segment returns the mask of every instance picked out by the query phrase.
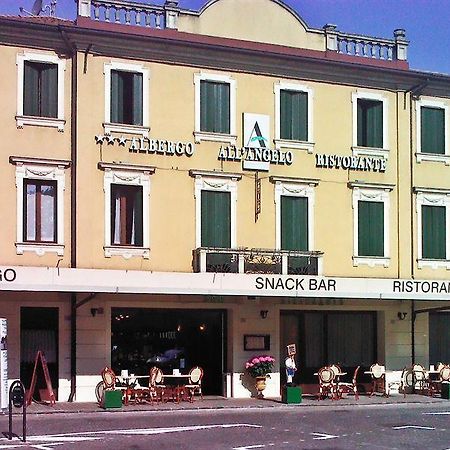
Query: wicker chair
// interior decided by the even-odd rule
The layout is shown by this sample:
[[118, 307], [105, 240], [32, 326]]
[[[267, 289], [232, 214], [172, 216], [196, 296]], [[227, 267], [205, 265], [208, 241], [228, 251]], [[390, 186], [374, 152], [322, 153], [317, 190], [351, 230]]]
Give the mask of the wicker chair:
[[381, 392], [384, 395], [386, 395], [385, 368], [386, 367], [375, 362], [370, 368], [372, 383], [371, 391], [370, 396], [377, 392]]
[[357, 366], [353, 374], [353, 377], [351, 382], [345, 382], [339, 381], [338, 385], [338, 389], [339, 395], [341, 398], [343, 393], [344, 394], [352, 393], [355, 395], [355, 399], [359, 401], [359, 395], [357, 387], [357, 376], [361, 366]]
[[190, 376], [189, 380], [189, 384], [185, 385], [185, 389], [189, 392], [190, 401], [192, 401], [194, 397], [195, 393], [200, 394], [200, 398], [203, 399], [202, 390], [202, 381], [204, 373], [201, 367], [196, 366], [190, 370], [189, 374]]
[[335, 381], [336, 376], [336, 372], [330, 367], [327, 366], [320, 369], [318, 373], [319, 387], [318, 400], [320, 400], [327, 397], [331, 397], [332, 400], [336, 400], [340, 398], [339, 397], [337, 389], [337, 385]]

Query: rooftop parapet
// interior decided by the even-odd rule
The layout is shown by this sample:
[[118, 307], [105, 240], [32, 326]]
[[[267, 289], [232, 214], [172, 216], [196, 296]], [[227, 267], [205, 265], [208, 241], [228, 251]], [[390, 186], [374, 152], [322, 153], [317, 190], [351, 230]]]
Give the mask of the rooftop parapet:
[[[214, 5], [218, 0], [210, 0], [199, 12], [180, 8], [177, 0], [166, 0], [163, 5], [159, 5], [148, 3], [140, 3], [124, 0], [76, 0], [78, 4], [78, 17], [83, 17], [102, 22], [161, 29], [178, 29], [186, 32], [178, 26], [186, 16], [190, 21], [198, 19], [209, 7]], [[346, 33], [337, 30], [336, 25], [326, 24], [322, 30], [309, 28], [297, 14], [280, 0], [270, 0], [280, 7], [289, 12], [297, 18], [299, 27], [303, 27], [305, 32], [323, 40], [322, 50], [348, 56], [387, 61], [407, 61], [407, 53], [408, 43], [404, 29], [394, 29], [394, 39], [379, 38], [356, 34]], [[227, 34], [225, 37], [234, 37]]]

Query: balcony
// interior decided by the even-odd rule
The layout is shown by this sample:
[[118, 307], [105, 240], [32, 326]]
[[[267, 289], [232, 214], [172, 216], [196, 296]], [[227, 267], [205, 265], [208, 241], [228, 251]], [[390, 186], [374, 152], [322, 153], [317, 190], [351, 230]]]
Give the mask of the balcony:
[[323, 252], [315, 251], [290, 251], [284, 250], [237, 248], [239, 249], [205, 247], [201, 247], [193, 250], [193, 270], [197, 273], [201, 272], [230, 273], [263, 274], [308, 275], [318, 275], [322, 273], [322, 260]]

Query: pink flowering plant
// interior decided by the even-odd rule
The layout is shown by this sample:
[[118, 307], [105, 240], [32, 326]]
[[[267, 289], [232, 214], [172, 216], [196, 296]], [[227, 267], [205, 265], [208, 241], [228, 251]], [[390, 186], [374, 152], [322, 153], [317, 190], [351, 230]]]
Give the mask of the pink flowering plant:
[[246, 362], [245, 367], [249, 374], [253, 377], [267, 376], [272, 370], [274, 365], [275, 360], [272, 356], [266, 355], [262, 355], [260, 356], [256, 356], [251, 358]]

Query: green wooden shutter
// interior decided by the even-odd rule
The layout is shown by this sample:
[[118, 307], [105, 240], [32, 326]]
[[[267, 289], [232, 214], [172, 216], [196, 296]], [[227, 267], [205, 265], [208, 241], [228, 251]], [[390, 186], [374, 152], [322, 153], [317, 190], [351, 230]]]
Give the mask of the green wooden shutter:
[[141, 73], [132, 73], [133, 81], [133, 125], [143, 125], [143, 79]]
[[445, 110], [440, 108], [421, 107], [421, 152], [426, 153], [441, 154], [445, 154]]
[[384, 202], [358, 201], [358, 256], [384, 256]]
[[281, 90], [280, 93], [280, 138], [282, 139], [306, 141], [308, 140], [308, 95], [304, 92]]
[[357, 108], [357, 145], [363, 147], [383, 148], [383, 102], [362, 99], [358, 99]]
[[446, 259], [446, 208], [443, 206], [432, 206], [422, 205], [422, 257], [432, 259]]
[[31, 62], [25, 61], [24, 66], [24, 83], [23, 90], [24, 94], [23, 103], [23, 114], [29, 116], [40, 116], [39, 105], [39, 72], [38, 68], [35, 63]]
[[201, 195], [201, 247], [214, 247], [231, 248], [231, 196], [229, 192], [219, 192], [202, 190]]
[[41, 115], [44, 117], [49, 117], [56, 118], [58, 113], [58, 66], [55, 64], [48, 64], [42, 67], [41, 76]]
[[281, 248], [284, 250], [299, 250], [308, 251], [308, 199], [305, 197], [281, 196]]
[[111, 74], [110, 105], [110, 109], [111, 117], [110, 119], [112, 123], [123, 123], [123, 81], [118, 71], [112, 69]]
[[224, 83], [207, 81], [202, 80], [200, 83], [200, 131], [223, 133], [230, 134], [230, 87], [228, 83]]

